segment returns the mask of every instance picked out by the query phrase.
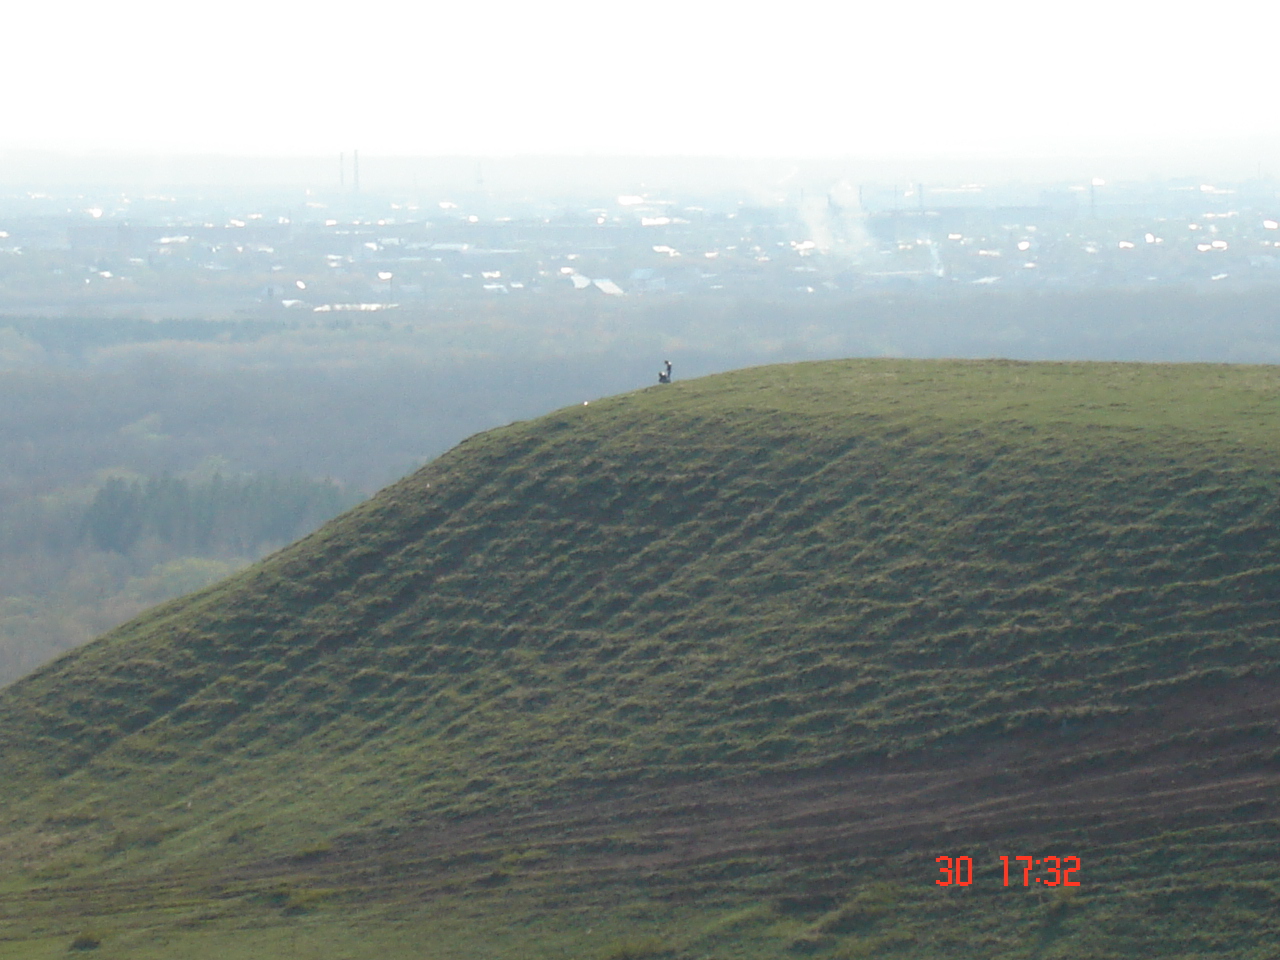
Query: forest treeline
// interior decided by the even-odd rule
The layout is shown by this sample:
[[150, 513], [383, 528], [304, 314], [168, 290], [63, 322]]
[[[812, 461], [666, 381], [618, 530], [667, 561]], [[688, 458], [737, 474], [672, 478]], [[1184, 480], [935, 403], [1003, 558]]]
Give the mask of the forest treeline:
[[214, 474], [208, 476], [110, 477], [95, 487], [70, 488], [21, 498], [9, 497], [0, 514], [0, 686], [24, 674], [44, 661], [115, 626], [153, 604], [201, 588], [305, 534], [362, 499], [362, 493], [337, 482], [299, 477]]
[[266, 545], [288, 543], [353, 504], [350, 493], [336, 483], [273, 477], [225, 478], [219, 473], [204, 482], [175, 477], [127, 480], [112, 477], [99, 489], [86, 510], [81, 525], [83, 537], [98, 549], [127, 555], [141, 542], [152, 540], [164, 548], [183, 554], [250, 556]]

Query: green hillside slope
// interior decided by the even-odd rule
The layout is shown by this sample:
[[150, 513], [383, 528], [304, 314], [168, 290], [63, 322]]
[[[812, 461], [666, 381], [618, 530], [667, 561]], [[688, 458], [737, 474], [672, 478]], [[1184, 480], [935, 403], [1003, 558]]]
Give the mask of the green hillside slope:
[[[1280, 369], [981, 362], [851, 361], [754, 369], [598, 401], [478, 436], [287, 550], [215, 588], [156, 610], [0, 693], [0, 957], [55, 955], [78, 934], [106, 955], [167, 956], [169, 951], [337, 956], [771, 956], [794, 950], [822, 956], [1134, 956], [1259, 956], [1280, 929], [1280, 868], [1276, 864], [1280, 697]], [[1004, 887], [1000, 856], [1079, 857], [1081, 887], [1045, 886], [1047, 864]], [[938, 887], [941, 855], [974, 857], [973, 885]]]

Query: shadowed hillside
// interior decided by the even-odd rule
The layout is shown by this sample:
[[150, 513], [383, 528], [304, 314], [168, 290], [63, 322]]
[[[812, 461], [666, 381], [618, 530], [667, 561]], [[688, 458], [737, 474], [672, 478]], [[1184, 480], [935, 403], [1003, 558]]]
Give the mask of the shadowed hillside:
[[[1, 957], [54, 955], [79, 934], [100, 940], [102, 955], [163, 956], [172, 936], [188, 951], [281, 953], [289, 935], [319, 956], [398, 956], [426, 936], [439, 957], [544, 956], [942, 956], [960, 948], [993, 957], [1251, 956], [1280, 931], [1277, 806], [1280, 777], [1280, 479], [1280, 371], [1259, 367], [854, 361], [761, 368], [619, 396], [480, 435], [285, 551], [219, 586], [154, 611], [0, 693]], [[1002, 885], [1000, 856], [1079, 856], [1081, 887], [1023, 884]], [[938, 887], [938, 855], [974, 857], [973, 885]]]

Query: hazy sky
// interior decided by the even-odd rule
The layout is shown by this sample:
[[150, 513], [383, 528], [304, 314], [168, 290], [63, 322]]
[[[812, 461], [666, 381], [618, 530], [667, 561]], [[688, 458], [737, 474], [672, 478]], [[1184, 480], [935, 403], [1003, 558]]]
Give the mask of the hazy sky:
[[739, 0], [508, 2], [223, 0], [197, 4], [186, 0], [9, 0], [4, 12], [6, 90], [0, 109], [0, 148], [84, 151], [321, 155], [357, 147], [371, 154], [684, 154], [826, 156], [1019, 156], [1129, 149], [1178, 149], [1209, 142], [1271, 140], [1276, 100], [1278, 4], [1083, 0], [752, 3]]

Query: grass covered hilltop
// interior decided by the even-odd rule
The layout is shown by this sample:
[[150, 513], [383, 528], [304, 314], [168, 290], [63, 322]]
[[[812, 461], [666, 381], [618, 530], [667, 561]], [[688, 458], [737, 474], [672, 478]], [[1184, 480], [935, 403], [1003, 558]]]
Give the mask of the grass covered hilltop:
[[[479, 435], [288, 549], [223, 584], [155, 610], [0, 693], [0, 959], [64, 957], [71, 948], [103, 958], [523, 958], [983, 957], [990, 958], [1272, 957], [1280, 930], [1277, 810], [1280, 782], [1280, 368], [874, 360], [769, 367], [646, 389]], [[1050, 885], [1052, 864], [1013, 865], [1005, 888], [1000, 857], [1079, 857], [1078, 886]], [[939, 886], [938, 856], [973, 857], [973, 884]]]

